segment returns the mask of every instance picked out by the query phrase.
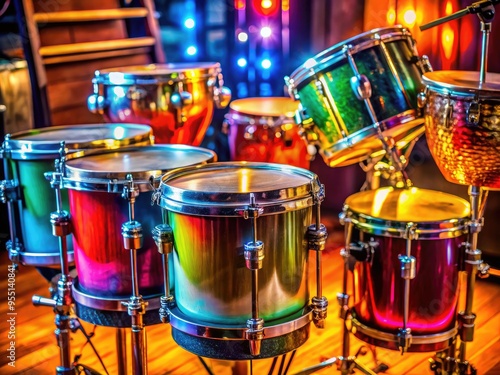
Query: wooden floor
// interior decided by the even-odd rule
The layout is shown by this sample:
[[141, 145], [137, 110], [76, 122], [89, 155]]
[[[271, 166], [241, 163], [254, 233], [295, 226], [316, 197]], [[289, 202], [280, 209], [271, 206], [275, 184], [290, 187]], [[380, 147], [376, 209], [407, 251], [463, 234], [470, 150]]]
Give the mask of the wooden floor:
[[[0, 374], [54, 374], [59, 363], [59, 351], [54, 334], [54, 314], [49, 307], [33, 307], [31, 300], [32, 295], [49, 295], [48, 284], [33, 267], [21, 266], [15, 280], [15, 338], [9, 339], [8, 332], [7, 277], [9, 261], [6, 252], [2, 250], [0, 272], [1, 278], [0, 333]], [[330, 304], [326, 328], [322, 331], [311, 325], [311, 337], [296, 352], [288, 374], [294, 374], [308, 367], [313, 366], [328, 358], [341, 355], [341, 321], [338, 317], [336, 295], [341, 289], [343, 263], [339, 251], [343, 238], [342, 233], [335, 221], [325, 222], [330, 232], [322, 263], [324, 286], [324, 295], [328, 297]], [[478, 368], [478, 374], [500, 374], [500, 283], [496, 280], [478, 280], [475, 291], [474, 310], [477, 315], [474, 342], [467, 344], [467, 358]], [[179, 347], [171, 337], [169, 324], [147, 326], [148, 362], [149, 374], [208, 374], [201, 360], [195, 355]], [[435, 353], [404, 354], [376, 347], [378, 359], [389, 366], [385, 374], [431, 374], [427, 360]], [[96, 332], [91, 340], [104, 362], [109, 374], [117, 374], [118, 368], [115, 339], [116, 328], [98, 327], [82, 322], [86, 332]], [[84, 345], [85, 339], [80, 331], [71, 335], [71, 356], [81, 355], [79, 362], [91, 367], [102, 374], [106, 373], [89, 345]], [[249, 372], [249, 362], [238, 363], [204, 358], [204, 363], [209, 366], [213, 374], [233, 374]], [[270, 374], [272, 359], [252, 361], [252, 374]], [[15, 351], [15, 367], [10, 366], [8, 356], [10, 341], [14, 341]], [[364, 343], [351, 336], [351, 354], [355, 353]], [[370, 367], [374, 366], [371, 354], [359, 357], [359, 361]], [[335, 367], [316, 371], [318, 375], [340, 373]], [[279, 363], [273, 373], [278, 374]], [[131, 351], [129, 343], [127, 349]]]

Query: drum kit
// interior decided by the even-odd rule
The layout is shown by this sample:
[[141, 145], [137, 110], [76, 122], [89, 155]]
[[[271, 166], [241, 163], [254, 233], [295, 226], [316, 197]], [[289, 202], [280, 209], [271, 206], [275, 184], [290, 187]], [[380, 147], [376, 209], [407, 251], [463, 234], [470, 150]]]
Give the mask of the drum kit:
[[[93, 92], [88, 101], [89, 110], [102, 114], [108, 123], [47, 128], [8, 135], [1, 146], [5, 180], [1, 182], [0, 197], [7, 204], [10, 227], [9, 257], [14, 263], [59, 269], [58, 285], [51, 299], [33, 296], [33, 303], [53, 307], [61, 362], [56, 374], [74, 374], [76, 365], [70, 360], [69, 333], [79, 319], [100, 326], [117, 327], [117, 339], [125, 327], [131, 329], [132, 373], [148, 374], [146, 325], [169, 323], [175, 343], [197, 356], [224, 360], [249, 361], [293, 353], [309, 339], [311, 321], [318, 328], [324, 328], [329, 303], [322, 290], [322, 255], [328, 234], [320, 219], [325, 190], [317, 175], [307, 169], [316, 149], [330, 168], [358, 164], [367, 172], [368, 188], [348, 197], [339, 216], [345, 230], [343, 290], [337, 296], [343, 323], [342, 354], [300, 372], [304, 375], [335, 364], [343, 374], [351, 374], [355, 368], [369, 375], [385, 369], [384, 364], [372, 371], [348, 353], [351, 334], [372, 346], [406, 352], [435, 352], [430, 369], [439, 374], [475, 374], [475, 368], [467, 361], [466, 344], [474, 339], [473, 295], [475, 277], [490, 272], [477, 246], [488, 190], [500, 188], [497, 120], [500, 101], [500, 75], [486, 72], [486, 54], [493, 2], [479, 2], [459, 14], [475, 13], [480, 17], [483, 34], [481, 72], [433, 71], [427, 57], [420, 57], [410, 31], [400, 26], [376, 29], [348, 39], [312, 57], [285, 79], [291, 98], [250, 98], [231, 101], [218, 63], [147, 65], [96, 71]], [[414, 187], [404, 168], [415, 142], [424, 132], [433, 157], [447, 181], [469, 186], [470, 202], [450, 194]], [[199, 147], [215, 108], [230, 106], [222, 128], [228, 136], [231, 162], [220, 162], [213, 151]], [[459, 285], [462, 272], [468, 276], [464, 311], [459, 311]], [[383, 169], [390, 185], [381, 188], [375, 178]], [[309, 276], [309, 252], [315, 256], [315, 277]], [[353, 299], [347, 287], [352, 276]], [[447, 22], [454, 14], [433, 23]], [[98, 373], [81, 365], [88, 374]], [[116, 350], [126, 358], [123, 347]]]

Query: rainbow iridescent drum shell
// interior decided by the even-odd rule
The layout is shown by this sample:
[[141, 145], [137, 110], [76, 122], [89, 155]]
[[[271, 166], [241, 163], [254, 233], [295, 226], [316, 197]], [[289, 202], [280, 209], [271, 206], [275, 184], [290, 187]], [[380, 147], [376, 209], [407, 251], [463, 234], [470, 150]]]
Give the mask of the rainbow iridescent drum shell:
[[155, 64], [104, 69], [96, 71], [93, 80], [94, 92], [88, 99], [88, 107], [91, 112], [103, 114], [105, 120], [111, 122], [142, 123], [150, 125], [153, 129], [156, 144], [172, 143], [199, 146], [213, 117], [215, 107], [222, 108], [226, 107], [231, 97], [230, 90], [222, 86], [223, 82], [220, 63], [204, 62], [206, 63], [183, 63]]
[[[464, 199], [442, 192], [415, 188], [401, 189], [385, 188], [357, 193], [346, 199], [342, 215], [346, 223], [357, 229], [353, 232], [362, 243], [370, 243], [374, 250], [369, 259], [355, 262], [353, 273], [354, 296], [353, 307], [353, 331], [355, 336], [371, 344], [399, 351], [398, 330], [403, 327], [405, 288], [405, 280], [401, 274], [402, 265], [399, 256], [407, 254], [408, 241], [410, 246], [410, 255], [415, 258], [415, 277], [410, 280], [409, 295], [409, 310], [407, 328], [411, 329], [412, 341], [407, 351], [412, 352], [438, 351], [448, 347], [457, 333], [457, 308], [459, 296], [459, 277], [460, 245], [467, 240], [470, 206]], [[349, 238], [348, 243], [355, 243], [357, 239]]]
[[228, 139], [231, 161], [244, 161], [277, 163], [291, 165], [302, 168], [309, 169], [311, 157], [306, 143], [299, 133], [299, 128], [294, 119], [299, 103], [289, 98], [275, 97], [260, 98], [256, 97], [235, 100], [230, 103], [230, 109], [226, 117]]
[[[95, 149], [114, 149], [130, 145], [151, 145], [152, 138], [151, 127], [139, 124], [87, 124], [81, 125], [51, 127], [12, 134], [3, 144], [5, 157], [11, 159], [10, 165], [13, 172], [14, 180], [18, 181], [21, 189], [20, 218], [22, 238], [22, 251], [20, 255], [20, 261], [24, 264], [36, 266], [60, 266], [59, 238], [52, 234], [52, 227], [50, 221], [50, 213], [56, 211], [55, 191], [51, 187], [43, 174], [55, 170], [54, 161], [60, 158], [61, 141], [65, 142], [66, 152], [71, 153], [78, 150]], [[68, 210], [67, 192], [61, 191], [63, 209]], [[73, 253], [71, 243], [71, 236], [68, 236], [69, 260], [73, 261]]]
[[419, 58], [411, 32], [400, 26], [371, 30], [337, 44], [308, 60], [285, 79], [291, 96], [300, 102], [299, 116], [307, 141], [319, 147], [319, 151], [328, 166], [334, 167], [349, 165], [366, 159], [373, 153], [385, 149], [380, 139], [384, 137], [391, 137], [396, 143], [403, 139], [407, 140], [401, 147], [405, 146], [407, 142], [423, 133], [423, 120], [420, 116], [417, 101], [418, 94], [422, 86], [421, 75], [431, 67], [425, 58]]
[[127, 313], [127, 308], [120, 303], [132, 296], [132, 277], [130, 251], [123, 248], [122, 224], [129, 222], [129, 201], [121, 196], [125, 188], [130, 188], [128, 180], [132, 179], [138, 192], [134, 205], [134, 219], [142, 226], [143, 246], [137, 252], [137, 276], [139, 292], [149, 303], [145, 324], [159, 323], [159, 295], [164, 291], [162, 261], [151, 233], [155, 225], [162, 223], [161, 210], [154, 207], [152, 201], [154, 189], [158, 187], [161, 176], [169, 170], [188, 166], [205, 164], [216, 159], [214, 152], [203, 148], [184, 145], [157, 145], [142, 147], [130, 147], [112, 151], [85, 152], [71, 155], [66, 162], [63, 185], [68, 191], [70, 210], [73, 219], [74, 233], [73, 239], [76, 267], [78, 274], [73, 290], [78, 316], [84, 320], [97, 324], [117, 327], [130, 325], [130, 317]]
[[[309, 305], [308, 249], [304, 237], [312, 219], [314, 196], [321, 188], [316, 175], [304, 169], [278, 164], [250, 162], [227, 162], [169, 172], [161, 179], [161, 205], [174, 234], [174, 285], [175, 307], [171, 309], [172, 336], [179, 345], [196, 354], [219, 359], [251, 359], [271, 357], [296, 349], [308, 339], [311, 316]], [[249, 341], [245, 339], [246, 323], [252, 316], [252, 271], [245, 265], [244, 246], [253, 240], [253, 220], [244, 218], [253, 196], [261, 214], [256, 220], [256, 239], [264, 244], [264, 256], [259, 270], [257, 291], [259, 318], [264, 319], [264, 337], [260, 355], [252, 356], [249, 350]]]
[[437, 71], [424, 74], [423, 80], [426, 85], [424, 110], [426, 139], [431, 153], [442, 174], [449, 182], [465, 185], [477, 186], [500, 190], [500, 74], [487, 73], [485, 82], [480, 85], [479, 72], [457, 71]]

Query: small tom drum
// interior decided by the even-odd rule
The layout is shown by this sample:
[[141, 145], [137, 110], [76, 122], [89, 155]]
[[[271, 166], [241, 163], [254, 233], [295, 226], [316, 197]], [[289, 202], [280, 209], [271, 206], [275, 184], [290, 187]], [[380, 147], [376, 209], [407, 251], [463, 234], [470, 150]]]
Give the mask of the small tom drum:
[[[302, 345], [309, 338], [309, 327], [312, 319], [309, 304], [308, 248], [304, 238], [313, 216], [314, 197], [321, 188], [316, 175], [304, 169], [277, 164], [242, 162], [226, 162], [174, 171], [164, 175], [161, 184], [161, 206], [174, 235], [174, 306], [169, 310], [173, 339], [182, 347], [200, 356], [230, 360], [243, 360], [272, 357], [286, 353]], [[247, 336], [254, 303], [258, 305], [258, 318], [264, 319], [260, 354], [252, 354]], [[250, 244], [263, 244], [263, 253], [251, 255]], [[255, 220], [248, 219], [254, 207], [259, 212]], [[258, 258], [259, 268], [254, 264]], [[254, 280], [254, 270], [258, 273]]]
[[[416, 352], [438, 351], [448, 347], [457, 333], [457, 308], [459, 296], [459, 265], [461, 244], [466, 241], [470, 210], [469, 203], [461, 198], [442, 192], [415, 188], [403, 189], [385, 188], [357, 193], [347, 198], [343, 210], [342, 217], [350, 228], [354, 227], [357, 231], [347, 230], [353, 234], [346, 239], [353, 273], [354, 299], [352, 310], [354, 335], [368, 343], [389, 349]], [[410, 336], [404, 334], [407, 327], [411, 330]], [[408, 314], [405, 318], [405, 309]]]
[[494, 189], [500, 189], [500, 129], [498, 123], [500, 116], [500, 74], [488, 73], [485, 82], [480, 85], [479, 72], [455, 71], [437, 71], [424, 74], [423, 81], [427, 86], [425, 90], [425, 105], [424, 109], [426, 138], [431, 153], [444, 178], [450, 182], [465, 185], [477, 186]]
[[[61, 141], [65, 141], [65, 145], [67, 153], [90, 149], [114, 149], [130, 145], [151, 145], [152, 134], [149, 126], [137, 124], [89, 124], [87, 125], [63, 126], [51, 127], [16, 133], [7, 136], [3, 145], [3, 154], [9, 163], [13, 178], [20, 189], [19, 210], [20, 232], [22, 240], [20, 253], [15, 255], [22, 264], [37, 266], [60, 266], [59, 238], [53, 235], [50, 220], [50, 213], [57, 209], [54, 190], [44, 176], [44, 172], [53, 171], [55, 160], [60, 158]], [[68, 237], [69, 260], [73, 262], [73, 253], [71, 245], [71, 237]], [[62, 192], [63, 209], [67, 209], [68, 205], [67, 194]]]
[[399, 26], [369, 31], [335, 45], [311, 58], [286, 78], [290, 94], [301, 103], [299, 115], [308, 142], [317, 145], [326, 164], [332, 167], [349, 165], [366, 159], [373, 153], [384, 149], [383, 137], [391, 137], [396, 143], [403, 137], [410, 139], [409, 133], [415, 131], [415, 137], [421, 134], [423, 119], [419, 118], [417, 96], [422, 86], [421, 75], [431, 67], [425, 58], [419, 58], [413, 38], [408, 30]]
[[234, 100], [230, 104], [230, 109], [226, 117], [228, 138], [231, 161], [243, 161], [264, 162], [286, 164], [308, 169], [310, 165], [311, 156], [305, 141], [299, 134], [299, 128], [294, 119], [299, 103], [289, 98], [274, 97], [250, 98]]
[[[84, 320], [94, 324], [117, 327], [130, 326], [130, 317], [125, 306], [120, 303], [132, 295], [132, 276], [130, 251], [137, 251], [137, 277], [140, 294], [149, 302], [145, 316], [145, 324], [159, 324], [159, 297], [164, 288], [163, 281], [162, 259], [151, 234], [154, 227], [161, 222], [161, 212], [152, 208], [153, 190], [158, 187], [161, 176], [169, 170], [194, 165], [200, 165], [215, 160], [215, 155], [211, 150], [183, 145], [157, 145], [138, 148], [134, 147], [124, 148], [114, 151], [87, 152], [70, 155], [65, 165], [65, 176], [63, 180], [63, 186], [68, 189], [70, 209], [74, 231], [73, 236], [76, 269], [78, 274], [73, 286], [73, 296], [75, 301], [77, 315]], [[125, 190], [138, 189], [134, 204], [135, 220], [141, 224], [143, 236], [143, 247], [138, 250], [125, 250], [123, 244], [122, 225], [129, 221], [129, 200], [122, 197]]]
[[213, 116], [214, 104], [219, 108], [225, 108], [231, 99], [230, 90], [223, 86], [223, 81], [220, 63], [178, 63], [123, 67], [97, 70], [93, 79], [94, 92], [88, 99], [88, 107], [91, 112], [103, 114], [106, 121], [113, 122], [142, 123], [150, 125], [153, 129], [156, 144], [172, 143], [192, 145], [196, 146], [200, 145]]

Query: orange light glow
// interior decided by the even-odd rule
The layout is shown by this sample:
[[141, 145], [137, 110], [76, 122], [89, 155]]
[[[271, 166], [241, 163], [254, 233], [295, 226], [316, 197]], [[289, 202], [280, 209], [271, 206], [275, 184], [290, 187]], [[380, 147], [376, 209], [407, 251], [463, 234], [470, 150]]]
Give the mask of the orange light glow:
[[451, 0], [447, 1], [445, 11], [446, 16], [451, 15], [453, 12], [453, 5], [451, 1], [449, 1]]
[[245, 8], [245, 0], [235, 0], [235, 9], [240, 10], [246, 9]]
[[453, 49], [454, 43], [454, 32], [452, 28], [448, 25], [444, 25], [441, 37], [441, 41], [444, 53], [445, 59], [450, 60], [452, 56]]
[[282, 11], [289, 11], [290, 7], [289, 4], [289, 0], [282, 0]]
[[389, 25], [394, 25], [396, 20], [396, 14], [395, 9], [391, 7], [388, 11], [386, 15], [386, 18]]

